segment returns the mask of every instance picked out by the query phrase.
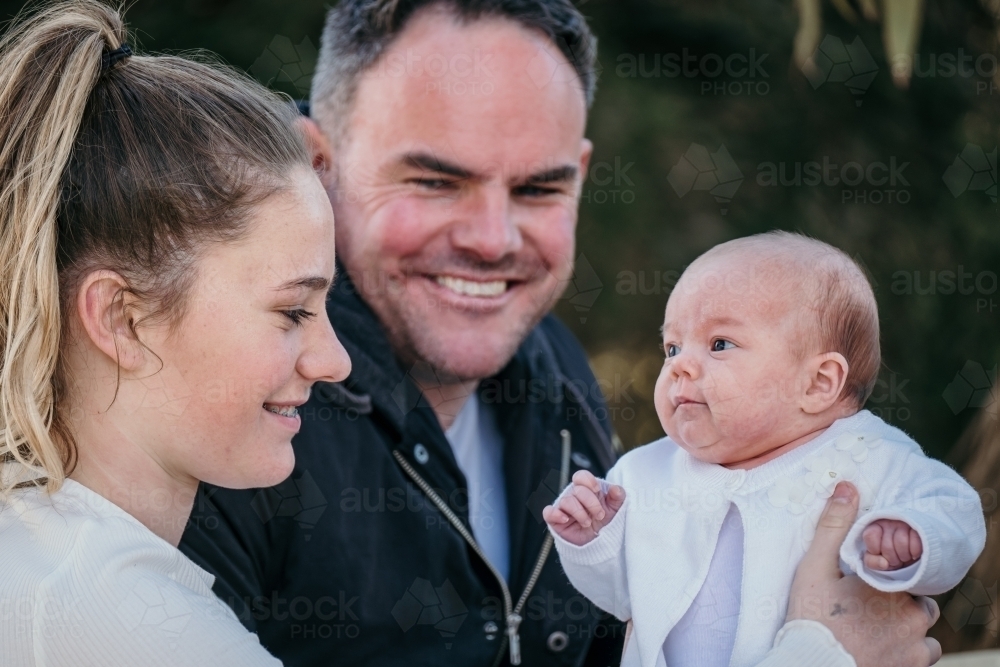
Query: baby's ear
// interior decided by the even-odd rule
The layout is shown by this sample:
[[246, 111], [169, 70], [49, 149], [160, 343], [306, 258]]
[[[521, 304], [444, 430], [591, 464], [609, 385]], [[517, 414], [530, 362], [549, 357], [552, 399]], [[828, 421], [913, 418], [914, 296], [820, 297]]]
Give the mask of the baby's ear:
[[834, 351], [816, 355], [807, 362], [808, 386], [802, 397], [802, 409], [809, 414], [819, 414], [836, 404], [840, 399], [846, 380], [849, 368], [846, 358], [841, 354]]

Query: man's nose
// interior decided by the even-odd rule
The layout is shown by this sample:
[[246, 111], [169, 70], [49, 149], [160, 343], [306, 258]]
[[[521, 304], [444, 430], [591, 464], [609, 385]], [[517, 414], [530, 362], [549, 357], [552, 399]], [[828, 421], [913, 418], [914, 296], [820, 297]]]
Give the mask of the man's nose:
[[351, 359], [336, 335], [325, 312], [322, 317], [317, 319], [306, 337], [305, 345], [299, 358], [297, 368], [302, 377], [312, 383], [321, 381], [328, 382], [340, 382], [347, 378], [351, 371], [352, 365]]
[[513, 215], [509, 192], [503, 187], [491, 185], [484, 185], [477, 188], [463, 203], [463, 209], [460, 213], [461, 219], [452, 227], [450, 241], [454, 247], [471, 252], [485, 261], [498, 261], [504, 257], [521, 249], [523, 242], [521, 232]]

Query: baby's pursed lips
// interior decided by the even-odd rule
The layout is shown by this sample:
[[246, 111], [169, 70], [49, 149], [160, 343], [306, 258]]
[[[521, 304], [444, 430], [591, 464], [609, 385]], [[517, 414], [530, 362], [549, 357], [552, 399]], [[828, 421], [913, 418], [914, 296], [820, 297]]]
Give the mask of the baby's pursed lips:
[[699, 400], [695, 397], [688, 395], [674, 395], [670, 399], [675, 409], [681, 405], [686, 404], [699, 404], [703, 405], [706, 403], [702, 400]]

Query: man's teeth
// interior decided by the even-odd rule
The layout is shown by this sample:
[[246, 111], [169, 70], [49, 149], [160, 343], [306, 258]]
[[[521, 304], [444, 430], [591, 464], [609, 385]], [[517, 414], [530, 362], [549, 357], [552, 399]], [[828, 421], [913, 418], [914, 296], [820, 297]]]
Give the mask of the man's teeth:
[[290, 406], [284, 407], [264, 404], [264, 408], [269, 411], [276, 414], [287, 417], [294, 417], [298, 414], [296, 406]]
[[439, 285], [445, 287], [458, 294], [472, 296], [486, 296], [488, 297], [497, 296], [504, 293], [507, 288], [507, 281], [500, 280], [496, 281], [481, 282], [471, 281], [449, 276], [437, 276], [436, 281]]

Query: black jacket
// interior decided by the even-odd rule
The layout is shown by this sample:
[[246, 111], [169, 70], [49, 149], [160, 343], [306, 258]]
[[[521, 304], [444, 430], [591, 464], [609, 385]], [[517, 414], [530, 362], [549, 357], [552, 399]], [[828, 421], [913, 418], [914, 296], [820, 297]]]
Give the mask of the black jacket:
[[[465, 482], [437, 419], [397, 361], [377, 320], [342, 271], [328, 306], [331, 321], [353, 361], [353, 372], [342, 385], [318, 384], [301, 412], [303, 428], [293, 441], [297, 462], [291, 478], [271, 489], [229, 490], [203, 485], [179, 548], [217, 578], [213, 589], [286, 667], [417, 665], [488, 667], [509, 662], [504, 595], [497, 578], [404, 468], [416, 473], [468, 531]], [[586, 466], [599, 477], [613, 464], [612, 434], [586, 357], [568, 330], [549, 315], [532, 332], [502, 373], [481, 383], [482, 400], [493, 403], [504, 440], [504, 467], [510, 531], [510, 595], [516, 604], [530, 578], [547, 534], [540, 510], [557, 495], [562, 457], [560, 431], [568, 430], [572, 439], [571, 472]], [[520, 613], [519, 635], [523, 665], [617, 665], [624, 628], [598, 610], [570, 586], [552, 549]]]

